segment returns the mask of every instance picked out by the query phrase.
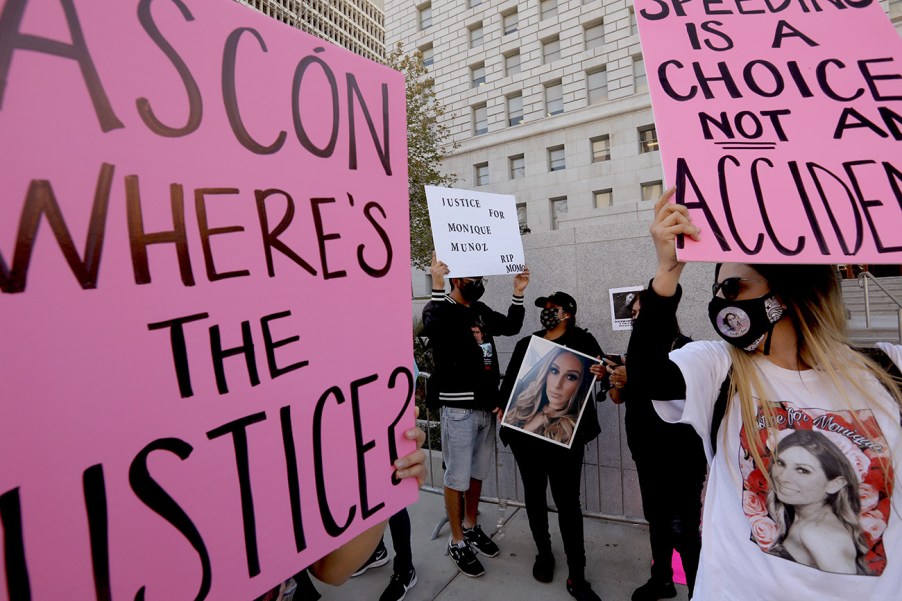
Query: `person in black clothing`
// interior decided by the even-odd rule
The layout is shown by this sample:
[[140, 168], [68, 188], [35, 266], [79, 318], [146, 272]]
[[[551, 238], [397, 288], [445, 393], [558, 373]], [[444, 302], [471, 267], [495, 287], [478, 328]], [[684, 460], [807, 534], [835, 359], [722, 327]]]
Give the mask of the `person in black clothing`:
[[[566, 586], [569, 593], [580, 601], [601, 601], [585, 578], [585, 555], [582, 510], [580, 499], [580, 485], [585, 444], [597, 437], [600, 432], [594, 401], [590, 398], [576, 432], [576, 438], [570, 449], [550, 443], [511, 428], [502, 428], [500, 433], [502, 441], [511, 447], [523, 481], [525, 505], [530, 528], [538, 551], [532, 572], [536, 580], [547, 583], [552, 581], [555, 563], [548, 526], [548, 510], [546, 502], [546, 490], [549, 483], [556, 507], [569, 570]], [[556, 292], [550, 296], [537, 298], [535, 305], [542, 308], [541, 320], [543, 329], [533, 334], [599, 359], [603, 353], [596, 339], [586, 330], [575, 326], [576, 302], [571, 295], [561, 292]], [[531, 337], [527, 336], [518, 342], [512, 355], [501, 389], [502, 398], [510, 398]], [[599, 365], [591, 368], [592, 374], [606, 376], [604, 369]]]
[[495, 418], [501, 413], [498, 391], [500, 372], [493, 336], [518, 334], [524, 318], [523, 293], [529, 281], [528, 268], [514, 278], [512, 302], [506, 315], [494, 311], [479, 300], [485, 290], [482, 277], [451, 278], [451, 293], [444, 294], [444, 278], [451, 270], [433, 254], [431, 270], [433, 281], [432, 299], [423, 309], [423, 331], [433, 351], [434, 368], [427, 390], [427, 406], [441, 408], [442, 452], [445, 465], [444, 496], [451, 534], [447, 553], [463, 574], [472, 577], [484, 575], [484, 568], [475, 555], [472, 548], [489, 557], [497, 556], [500, 552], [497, 546], [481, 529], [476, 521], [483, 480], [490, 474], [494, 444]]
[[[413, 565], [411, 545], [411, 523], [408, 510], [404, 508], [389, 518], [388, 524], [395, 553], [393, 564], [393, 573], [388, 585], [380, 597], [378, 601], [400, 601], [404, 599], [408, 591], [416, 585], [417, 579], [416, 571]], [[370, 557], [351, 577], [356, 577], [362, 575], [370, 569], [380, 567], [388, 563], [389, 559], [384, 540], [380, 540], [378, 545]]]
[[[675, 548], [680, 554], [691, 598], [697, 572], [701, 544], [700, 527], [702, 490], [707, 468], [707, 462], [701, 442], [691, 425], [666, 423], [657, 415], [651, 400], [633, 392], [627, 384], [627, 368], [623, 365], [617, 366], [607, 360], [612, 386], [610, 396], [615, 403], [625, 403], [625, 427], [628, 445], [636, 466], [644, 515], [649, 524], [649, 536], [652, 552], [651, 578], [633, 592], [632, 601], [652, 601], [676, 596], [671, 559]], [[692, 341], [681, 333], [675, 315], [668, 325], [667, 335], [672, 342], [671, 351]], [[638, 318], [646, 291], [642, 291], [632, 302], [631, 316], [634, 321]]]

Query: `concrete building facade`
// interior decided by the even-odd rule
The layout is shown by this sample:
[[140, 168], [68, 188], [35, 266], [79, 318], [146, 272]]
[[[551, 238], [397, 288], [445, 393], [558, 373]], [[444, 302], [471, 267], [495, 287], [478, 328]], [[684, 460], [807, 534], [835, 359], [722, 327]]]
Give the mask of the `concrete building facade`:
[[348, 49], [355, 53], [380, 62], [385, 58], [384, 6], [381, 0], [234, 0], [240, 4], [251, 7], [275, 19]]
[[444, 168], [458, 176], [457, 187], [516, 195], [522, 226], [534, 232], [647, 218], [652, 202], [661, 191], [662, 172], [636, 23], [631, 3], [621, 0], [544, 0], [532, 2], [467, 0], [415, 3], [408, 0], [386, 0], [386, 41], [389, 46], [400, 40], [408, 51], [421, 50], [435, 75], [437, 97], [448, 110], [452, 136], [461, 144]]

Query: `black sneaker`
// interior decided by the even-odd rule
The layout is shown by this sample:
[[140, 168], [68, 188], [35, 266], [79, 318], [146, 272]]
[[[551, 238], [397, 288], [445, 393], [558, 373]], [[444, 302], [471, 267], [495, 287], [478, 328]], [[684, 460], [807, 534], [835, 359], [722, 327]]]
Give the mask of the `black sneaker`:
[[566, 585], [567, 592], [578, 601], [601, 601], [601, 599], [591, 588], [590, 584], [585, 580], [578, 582], [568, 578]]
[[379, 544], [368, 560], [356, 571], [350, 577], [355, 577], [361, 575], [371, 568], [381, 567], [389, 562], [388, 554], [383, 542], [380, 540]]
[[464, 575], [470, 577], [477, 577], [482, 576], [485, 572], [484, 568], [477, 558], [465, 539], [462, 543], [456, 544], [449, 542], [448, 553], [452, 560]]
[[416, 570], [412, 568], [409, 573], [405, 574], [394, 573], [391, 578], [390, 583], [382, 594], [379, 601], [402, 601], [405, 597], [407, 593], [417, 582]]
[[555, 564], [555, 559], [553, 554], [541, 554], [536, 556], [532, 572], [535, 579], [540, 582], [545, 583], [552, 583]]
[[464, 539], [478, 552], [488, 557], [494, 557], [498, 555], [500, 551], [499, 547], [483, 531], [477, 523], [473, 528], [468, 529], [464, 528], [463, 531]]
[[631, 597], [631, 601], [656, 601], [659, 599], [676, 597], [677, 592], [673, 582], [665, 582], [659, 579], [651, 578], [643, 585], [637, 588], [633, 593]]

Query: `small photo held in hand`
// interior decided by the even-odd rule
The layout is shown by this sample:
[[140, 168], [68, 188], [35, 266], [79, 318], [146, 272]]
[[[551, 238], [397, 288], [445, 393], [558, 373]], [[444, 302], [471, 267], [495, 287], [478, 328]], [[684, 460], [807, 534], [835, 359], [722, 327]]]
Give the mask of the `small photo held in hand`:
[[502, 425], [568, 448], [572, 445], [576, 430], [591, 392], [595, 377], [589, 370], [591, 364], [598, 363], [597, 359], [539, 337], [532, 336], [502, 420]]

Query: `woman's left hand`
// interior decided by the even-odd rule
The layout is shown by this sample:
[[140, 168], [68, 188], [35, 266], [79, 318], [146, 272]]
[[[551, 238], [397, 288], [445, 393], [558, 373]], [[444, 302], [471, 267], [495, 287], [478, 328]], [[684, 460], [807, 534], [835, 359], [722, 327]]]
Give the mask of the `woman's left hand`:
[[[410, 477], [416, 477], [419, 486], [423, 485], [425, 481], [427, 470], [425, 463], [426, 457], [425, 453], [422, 448], [426, 438], [425, 432], [417, 426], [405, 432], [405, 438], [416, 441], [417, 445], [417, 449], [413, 452], [396, 460], [394, 463], [397, 478], [402, 479]], [[415, 417], [419, 417], [419, 408], [415, 406]]]

